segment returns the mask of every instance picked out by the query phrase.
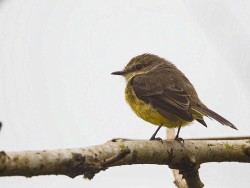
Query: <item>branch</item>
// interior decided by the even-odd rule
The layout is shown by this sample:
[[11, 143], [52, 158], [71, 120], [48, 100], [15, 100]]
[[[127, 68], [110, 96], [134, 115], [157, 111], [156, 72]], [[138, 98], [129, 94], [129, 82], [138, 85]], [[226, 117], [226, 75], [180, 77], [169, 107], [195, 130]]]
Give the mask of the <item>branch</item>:
[[83, 174], [87, 178], [91, 179], [97, 173], [110, 167], [115, 166], [137, 164], [150, 164], [167, 165], [173, 169], [180, 169], [186, 181], [192, 173], [192, 169], [196, 169], [197, 173], [200, 164], [208, 162], [237, 162], [250, 163], [250, 139], [236, 140], [222, 140], [218, 141], [212, 140], [186, 140], [184, 145], [174, 140], [167, 140], [162, 143], [158, 141], [137, 140], [115, 139], [104, 144], [85, 148], [73, 149], [48, 150], [38, 151], [10, 152], [0, 152], [0, 176], [25, 176], [29, 177], [39, 175], [66, 175], [72, 178]]

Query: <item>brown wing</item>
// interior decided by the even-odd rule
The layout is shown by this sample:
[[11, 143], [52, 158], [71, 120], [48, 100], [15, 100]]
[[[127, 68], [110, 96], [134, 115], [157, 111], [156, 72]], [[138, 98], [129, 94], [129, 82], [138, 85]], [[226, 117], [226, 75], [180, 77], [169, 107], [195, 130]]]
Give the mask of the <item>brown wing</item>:
[[[183, 119], [187, 121], [192, 121], [193, 119], [191, 112], [189, 111], [190, 107], [190, 93], [184, 90], [186, 86], [182, 87], [183, 83], [181, 82], [188, 82], [187, 85], [189, 84], [192, 86], [188, 80], [179, 70], [174, 67], [169, 68], [170, 67], [159, 67], [147, 73], [138, 75], [131, 80], [131, 84], [137, 97], [146, 103], [151, 104], [160, 114], [164, 116], [164, 114], [169, 113], [176, 115]], [[175, 68], [178, 72], [177, 76], [175, 71], [172, 70], [172, 68]], [[184, 76], [184, 78], [180, 78], [180, 76]], [[196, 95], [196, 91], [191, 91], [194, 92]]]

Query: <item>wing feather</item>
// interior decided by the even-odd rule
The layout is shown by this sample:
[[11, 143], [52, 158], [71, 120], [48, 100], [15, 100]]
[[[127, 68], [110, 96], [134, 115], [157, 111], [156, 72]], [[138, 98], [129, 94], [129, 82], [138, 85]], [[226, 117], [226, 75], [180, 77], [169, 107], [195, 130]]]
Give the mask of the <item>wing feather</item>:
[[137, 75], [131, 80], [131, 84], [137, 97], [146, 103], [151, 104], [158, 112], [164, 116], [164, 112], [170, 112], [170, 113], [178, 116], [183, 119], [187, 121], [192, 121], [193, 119], [192, 115], [190, 111], [190, 94], [187, 93], [183, 87], [175, 81], [173, 73], [169, 69], [165, 68], [160, 69], [156, 69], [144, 74]]

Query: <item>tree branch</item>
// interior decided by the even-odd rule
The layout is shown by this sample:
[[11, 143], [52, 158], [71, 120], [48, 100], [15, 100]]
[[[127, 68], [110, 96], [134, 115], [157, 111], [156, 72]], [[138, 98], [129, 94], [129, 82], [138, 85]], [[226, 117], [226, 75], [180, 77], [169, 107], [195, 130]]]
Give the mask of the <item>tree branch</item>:
[[[174, 140], [167, 140], [162, 143], [158, 141], [136, 140], [114, 139], [102, 145], [76, 149], [47, 150], [41, 151], [7, 152], [0, 152], [0, 176], [22, 176], [51, 175], [66, 175], [72, 178], [83, 174], [87, 178], [91, 179], [97, 173], [110, 167], [115, 166], [137, 164], [150, 164], [167, 165], [173, 169], [179, 169], [183, 176], [187, 181], [188, 185], [192, 185], [192, 182], [188, 182], [188, 178], [197, 175], [200, 164], [208, 162], [237, 162], [250, 163], [250, 140], [221, 140], [217, 141], [213, 140], [186, 140], [184, 145]], [[199, 181], [197, 178], [195, 181]]]

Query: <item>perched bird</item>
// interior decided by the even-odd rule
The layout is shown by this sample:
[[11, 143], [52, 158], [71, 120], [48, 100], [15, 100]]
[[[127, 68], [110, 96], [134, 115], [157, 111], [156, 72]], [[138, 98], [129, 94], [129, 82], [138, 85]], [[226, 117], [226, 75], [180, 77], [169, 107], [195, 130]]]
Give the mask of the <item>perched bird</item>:
[[113, 72], [112, 75], [121, 75], [125, 77], [127, 83], [125, 91], [125, 99], [135, 113], [141, 118], [155, 125], [159, 126], [150, 139], [151, 140], [157, 139], [156, 135], [160, 128], [163, 126], [170, 128], [179, 128], [175, 138], [178, 139], [181, 127], [189, 124], [195, 120], [207, 127], [207, 126], [203, 118], [204, 116], [215, 119], [223, 125], [226, 125], [237, 130], [237, 128], [229, 121], [210, 109], [201, 102], [193, 86], [184, 74], [172, 63], [162, 58], [152, 54], [142, 54], [131, 59], [130, 61], [122, 71]]

